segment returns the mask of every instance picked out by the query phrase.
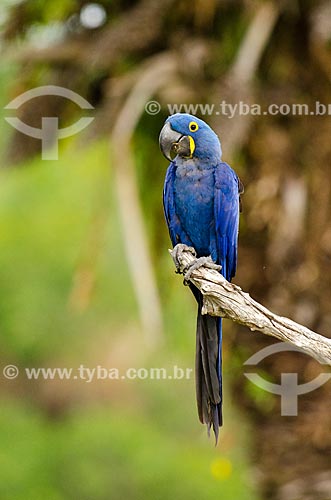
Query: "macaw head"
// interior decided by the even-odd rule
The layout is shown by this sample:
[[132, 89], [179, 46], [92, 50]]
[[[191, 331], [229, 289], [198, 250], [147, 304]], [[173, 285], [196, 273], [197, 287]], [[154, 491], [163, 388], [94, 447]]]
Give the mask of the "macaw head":
[[160, 133], [159, 140], [160, 148], [164, 156], [171, 162], [177, 156], [186, 159], [196, 158], [202, 160], [208, 160], [212, 162], [216, 162], [220, 161], [222, 153], [220, 141], [214, 131], [202, 120], [192, 115], [188, 114], [177, 113], [168, 117]]

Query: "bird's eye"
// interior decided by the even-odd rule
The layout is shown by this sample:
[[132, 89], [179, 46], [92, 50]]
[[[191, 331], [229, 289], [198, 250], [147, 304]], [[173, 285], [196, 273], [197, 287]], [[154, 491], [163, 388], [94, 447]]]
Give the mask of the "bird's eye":
[[190, 122], [189, 126], [189, 130], [192, 132], [194, 132], [198, 130], [198, 128], [199, 128], [197, 123], [193, 121], [191, 122]]

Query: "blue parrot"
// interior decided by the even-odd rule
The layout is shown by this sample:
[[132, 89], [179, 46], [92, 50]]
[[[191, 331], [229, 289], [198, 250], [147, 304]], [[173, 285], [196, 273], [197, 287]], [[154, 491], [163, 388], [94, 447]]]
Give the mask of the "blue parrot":
[[[167, 119], [161, 131], [159, 139], [160, 148], [165, 157], [171, 162], [166, 173], [163, 196], [164, 211], [173, 247], [180, 243], [195, 248], [198, 266], [208, 262], [217, 264], [223, 276], [229, 281], [235, 275], [237, 263], [237, 247], [239, 223], [240, 195], [243, 191], [243, 185], [231, 167], [221, 159], [222, 153], [220, 141], [214, 131], [203, 121], [192, 115], [177, 113]], [[198, 303], [198, 310], [196, 336], [196, 358], [195, 369], [197, 408], [201, 423], [207, 424], [208, 435], [212, 426], [217, 443], [219, 428], [223, 424], [222, 411], [222, 319], [201, 314], [202, 304], [202, 295], [195, 286], [189, 285]]]

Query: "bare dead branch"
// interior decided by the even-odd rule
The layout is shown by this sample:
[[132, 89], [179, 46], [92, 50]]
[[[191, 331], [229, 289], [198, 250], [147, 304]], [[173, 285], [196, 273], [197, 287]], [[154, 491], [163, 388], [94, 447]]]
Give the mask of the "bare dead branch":
[[[331, 340], [287, 318], [279, 316], [273, 313], [252, 298], [238, 286], [229, 282], [218, 272], [204, 266], [193, 271], [189, 279], [201, 292], [203, 296], [203, 306], [202, 313], [228, 318], [249, 328], [253, 331], [257, 330], [266, 335], [274, 337], [282, 341], [291, 343], [321, 363], [331, 365]], [[180, 266], [178, 271], [183, 273], [197, 260], [188, 246], [181, 251], [175, 253]], [[174, 256], [173, 251], [169, 251]]]

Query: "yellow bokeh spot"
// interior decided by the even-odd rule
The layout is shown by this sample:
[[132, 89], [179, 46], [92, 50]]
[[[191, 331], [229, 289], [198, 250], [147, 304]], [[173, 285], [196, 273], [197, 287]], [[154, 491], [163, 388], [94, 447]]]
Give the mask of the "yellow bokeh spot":
[[215, 479], [224, 480], [230, 477], [233, 469], [232, 464], [230, 460], [226, 458], [219, 458], [214, 460], [211, 464], [211, 473], [212, 475]]

